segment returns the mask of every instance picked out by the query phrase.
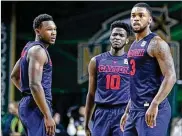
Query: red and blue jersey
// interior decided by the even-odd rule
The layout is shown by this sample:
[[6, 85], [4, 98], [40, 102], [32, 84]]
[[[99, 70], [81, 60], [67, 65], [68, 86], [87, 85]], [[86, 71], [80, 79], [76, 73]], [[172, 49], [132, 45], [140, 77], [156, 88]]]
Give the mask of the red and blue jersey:
[[[156, 36], [156, 34], [152, 33], [151, 33], [145, 37], [141, 40], [137, 42], [138, 41], [134, 41], [131, 46], [128, 52], [128, 60], [131, 78], [130, 76], [130, 82], [131, 86], [130, 89], [131, 105], [131, 109], [143, 109], [150, 104], [157, 93], [159, 89], [163, 79], [162, 73], [156, 58], [154, 57], [149, 56], [148, 52], [147, 51], [148, 46], [152, 38]], [[166, 99], [165, 100], [160, 104], [165, 103]]]
[[46, 99], [51, 101], [52, 99], [51, 89], [52, 81], [52, 64], [51, 59], [48, 52], [46, 48], [45, 48], [43, 43], [38, 41], [34, 41], [32, 42], [28, 42], [23, 49], [21, 53], [20, 64], [20, 76], [21, 88], [21, 92], [27, 91], [25, 92], [30, 92], [29, 81], [28, 71], [29, 63], [27, 60], [27, 54], [29, 49], [34, 46], [39, 45], [44, 49], [46, 53], [48, 58], [48, 62], [45, 64], [44, 64], [43, 68], [42, 79], [41, 83], [44, 90], [45, 95]]
[[125, 104], [128, 102], [129, 98], [129, 77], [130, 79], [128, 63], [127, 58], [127, 54], [125, 53], [124, 55], [120, 56], [113, 56], [109, 53], [111, 52], [106, 52], [94, 57], [96, 58], [97, 78], [97, 84], [95, 96], [95, 103], [98, 104], [106, 104], [110, 105]]

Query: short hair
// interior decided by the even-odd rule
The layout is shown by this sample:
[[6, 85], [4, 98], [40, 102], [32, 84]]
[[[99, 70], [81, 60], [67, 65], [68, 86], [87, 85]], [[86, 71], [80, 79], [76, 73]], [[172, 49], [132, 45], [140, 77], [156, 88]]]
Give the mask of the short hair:
[[116, 20], [118, 21], [114, 21], [111, 25], [110, 28], [111, 32], [115, 27], [116, 29], [116, 27], [125, 29], [127, 33], [127, 36], [130, 36], [131, 34], [131, 30], [130, 26], [126, 23], [119, 20]]
[[146, 3], [136, 3], [138, 4], [134, 5], [133, 9], [135, 7], [139, 7], [146, 8], [152, 18], [152, 8]]
[[41, 14], [39, 15], [34, 19], [33, 24], [33, 29], [39, 28], [40, 27], [42, 22], [45, 21], [53, 21], [53, 19], [51, 15], [45, 14]]

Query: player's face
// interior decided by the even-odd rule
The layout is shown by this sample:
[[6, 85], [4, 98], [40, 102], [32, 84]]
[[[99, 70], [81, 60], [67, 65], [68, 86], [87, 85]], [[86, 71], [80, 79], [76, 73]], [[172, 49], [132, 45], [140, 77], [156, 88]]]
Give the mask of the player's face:
[[56, 37], [57, 33], [57, 29], [55, 23], [52, 21], [43, 21], [41, 25], [40, 32], [41, 37], [44, 42], [53, 45], [51, 44], [55, 44]]
[[125, 29], [116, 27], [116, 28], [113, 29], [110, 36], [111, 47], [114, 49], [122, 49], [125, 45], [128, 39], [127, 38], [127, 33]]
[[131, 24], [134, 32], [136, 33], [140, 33], [144, 31], [147, 27], [147, 26], [151, 24], [152, 20], [150, 15], [146, 8], [140, 7], [134, 7], [131, 12], [131, 19], [130, 17], [131, 21]]

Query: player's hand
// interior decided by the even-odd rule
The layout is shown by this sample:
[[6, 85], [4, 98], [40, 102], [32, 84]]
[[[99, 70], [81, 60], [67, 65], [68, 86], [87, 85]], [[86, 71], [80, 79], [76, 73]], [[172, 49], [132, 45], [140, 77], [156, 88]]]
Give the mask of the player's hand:
[[54, 136], [55, 132], [56, 126], [55, 122], [51, 116], [50, 117], [46, 117], [48, 118], [44, 117], [44, 121], [46, 129], [46, 132], [48, 136]]
[[158, 105], [153, 104], [152, 103], [146, 112], [145, 116], [145, 120], [148, 126], [152, 128], [156, 126], [156, 120], [158, 113]]
[[126, 120], [128, 116], [127, 112], [126, 114], [125, 112], [121, 118], [120, 123], [120, 128], [123, 133], [124, 131], [124, 126], [126, 122]]
[[84, 127], [85, 129], [86, 136], [91, 136], [91, 132], [88, 126], [87, 125]]

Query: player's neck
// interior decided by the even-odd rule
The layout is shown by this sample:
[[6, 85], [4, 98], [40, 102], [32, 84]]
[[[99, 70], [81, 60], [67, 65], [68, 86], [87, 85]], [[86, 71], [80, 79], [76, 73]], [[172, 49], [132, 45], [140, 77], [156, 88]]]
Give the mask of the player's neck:
[[122, 56], [125, 52], [124, 53], [124, 48], [123, 48], [119, 50], [114, 49], [111, 47], [110, 51], [109, 51], [112, 56]]
[[42, 42], [44, 47], [47, 48], [50, 46], [48, 45], [50, 44], [46, 43], [37, 36], [36, 35], [35, 41], [39, 41]]
[[151, 33], [151, 32], [150, 28], [146, 28], [145, 30], [140, 33], [135, 33], [136, 40], [137, 42], [141, 40], [145, 37]]

